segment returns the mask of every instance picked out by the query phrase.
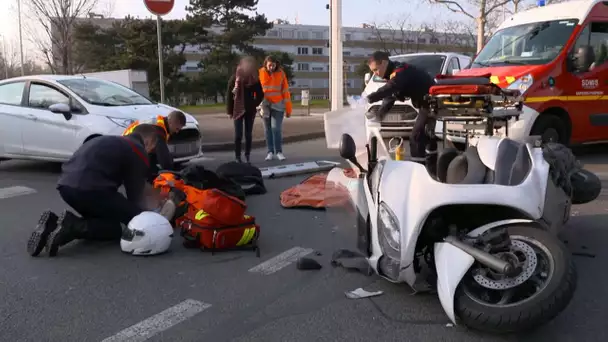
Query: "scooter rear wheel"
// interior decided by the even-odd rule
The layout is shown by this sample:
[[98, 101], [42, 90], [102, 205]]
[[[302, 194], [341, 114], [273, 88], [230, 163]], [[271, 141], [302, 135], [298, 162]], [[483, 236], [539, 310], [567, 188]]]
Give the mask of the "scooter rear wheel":
[[575, 292], [577, 275], [570, 253], [562, 242], [553, 235], [538, 228], [523, 225], [509, 227], [508, 231], [512, 241], [511, 251], [501, 256], [521, 259], [522, 272], [512, 278], [502, 278], [477, 264], [471, 270], [463, 279], [457, 291], [455, 301], [455, 312], [461, 324], [477, 330], [495, 333], [511, 333], [532, 330], [552, 320], [567, 307]]

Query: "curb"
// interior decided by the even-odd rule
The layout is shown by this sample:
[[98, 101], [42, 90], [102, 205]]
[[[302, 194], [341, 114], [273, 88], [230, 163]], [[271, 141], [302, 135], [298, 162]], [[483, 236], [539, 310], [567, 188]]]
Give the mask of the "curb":
[[[325, 137], [325, 131], [319, 132], [312, 132], [303, 134], [287, 136], [283, 137], [283, 144], [290, 143], [298, 142], [317, 139]], [[209, 143], [203, 143], [201, 149], [203, 153], [208, 152], [231, 151], [234, 149], [234, 142], [230, 141], [231, 142]], [[252, 149], [264, 147], [266, 146], [266, 141], [262, 139], [252, 140]]]

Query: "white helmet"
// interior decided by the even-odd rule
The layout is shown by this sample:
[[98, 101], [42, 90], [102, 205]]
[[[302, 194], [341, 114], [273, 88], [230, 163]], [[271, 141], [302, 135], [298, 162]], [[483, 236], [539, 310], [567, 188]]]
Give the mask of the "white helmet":
[[173, 228], [168, 220], [157, 212], [147, 211], [138, 215], [131, 220], [126, 228], [124, 227], [120, 244], [122, 251], [134, 255], [153, 255], [163, 253], [169, 249], [173, 235]]

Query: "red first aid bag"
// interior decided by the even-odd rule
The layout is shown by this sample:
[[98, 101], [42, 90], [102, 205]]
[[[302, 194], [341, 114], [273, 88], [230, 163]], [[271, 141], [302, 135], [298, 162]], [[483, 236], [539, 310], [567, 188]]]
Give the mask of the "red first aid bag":
[[241, 223], [247, 207], [245, 202], [222, 191], [217, 189], [210, 189], [202, 190], [191, 187], [187, 187], [183, 190], [186, 194], [186, 201], [190, 206], [197, 210], [202, 210], [209, 215], [216, 221], [224, 225], [237, 225]]
[[255, 218], [248, 215], [242, 215], [240, 221], [230, 225], [227, 225], [217, 220], [211, 215], [203, 210], [197, 210], [190, 206], [188, 211], [184, 216], [179, 219], [178, 224], [181, 229], [181, 235], [185, 238], [184, 246], [191, 248], [198, 248], [213, 252], [221, 250], [227, 250], [244, 249], [255, 250], [258, 257], [260, 256], [257, 244], [260, 234], [260, 228], [255, 222]]

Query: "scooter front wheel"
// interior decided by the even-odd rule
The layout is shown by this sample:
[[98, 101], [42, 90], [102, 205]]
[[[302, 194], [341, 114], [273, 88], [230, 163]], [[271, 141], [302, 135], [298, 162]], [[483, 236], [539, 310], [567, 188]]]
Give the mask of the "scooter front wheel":
[[461, 324], [477, 330], [495, 333], [510, 333], [526, 331], [539, 327], [553, 319], [567, 307], [575, 292], [577, 275], [570, 253], [562, 242], [553, 235], [533, 226], [513, 226], [508, 228], [511, 244], [508, 251], [499, 252], [494, 254], [518, 266], [518, 272], [512, 276], [498, 274], [477, 263], [463, 279], [457, 291], [455, 301], [455, 312]]

